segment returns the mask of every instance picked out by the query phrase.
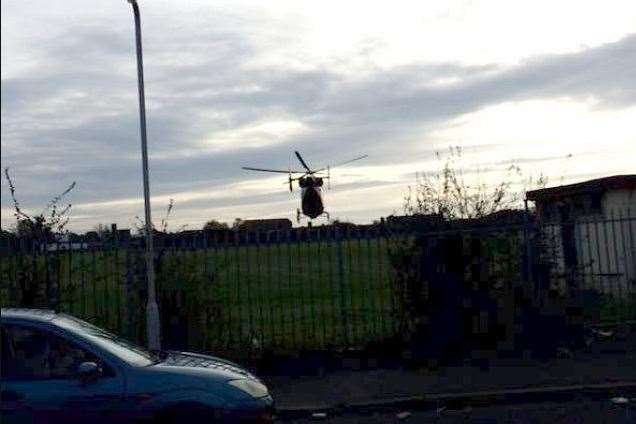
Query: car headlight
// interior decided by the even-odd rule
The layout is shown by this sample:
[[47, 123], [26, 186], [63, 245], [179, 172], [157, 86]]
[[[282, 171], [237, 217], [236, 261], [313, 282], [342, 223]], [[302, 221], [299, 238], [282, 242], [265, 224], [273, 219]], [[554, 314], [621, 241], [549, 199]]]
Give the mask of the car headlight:
[[266, 386], [257, 381], [253, 380], [243, 379], [237, 380], [232, 380], [227, 383], [232, 386], [246, 393], [255, 398], [261, 398], [266, 396], [269, 394]]

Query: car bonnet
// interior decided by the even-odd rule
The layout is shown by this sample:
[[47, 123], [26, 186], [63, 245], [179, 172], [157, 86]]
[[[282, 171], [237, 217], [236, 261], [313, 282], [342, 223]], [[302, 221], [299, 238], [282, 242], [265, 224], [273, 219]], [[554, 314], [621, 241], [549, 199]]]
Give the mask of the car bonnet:
[[168, 351], [166, 357], [159, 363], [155, 366], [159, 368], [172, 367], [177, 367], [196, 370], [209, 370], [228, 379], [238, 379], [242, 378], [247, 379], [258, 380], [253, 374], [236, 364], [216, 357], [198, 354], [184, 352]]

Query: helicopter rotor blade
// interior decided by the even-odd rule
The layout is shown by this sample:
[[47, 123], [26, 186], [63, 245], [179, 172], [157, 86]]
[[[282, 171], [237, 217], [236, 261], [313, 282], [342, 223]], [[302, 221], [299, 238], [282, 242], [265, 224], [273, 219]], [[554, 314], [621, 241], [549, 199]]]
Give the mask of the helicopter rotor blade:
[[307, 171], [309, 173], [313, 173], [298, 151], [295, 151], [294, 153], [302, 165]]
[[328, 169], [345, 165], [368, 157], [369, 156], [365, 154], [355, 158], [342, 162], [319, 169], [315, 172], [323, 171], [327, 169]]
[[250, 167], [242, 167], [242, 169], [247, 170], [263, 172], [281, 173], [288, 174], [303, 174], [306, 172], [302, 171], [298, 171], [280, 170], [267, 169]]

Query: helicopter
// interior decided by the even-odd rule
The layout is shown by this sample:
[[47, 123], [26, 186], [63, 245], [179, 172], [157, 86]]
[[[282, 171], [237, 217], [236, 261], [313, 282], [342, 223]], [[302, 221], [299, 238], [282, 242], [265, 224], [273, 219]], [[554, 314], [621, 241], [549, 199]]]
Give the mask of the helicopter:
[[310, 219], [314, 219], [324, 214], [329, 218], [329, 214], [324, 211], [324, 204], [321, 192], [325, 180], [327, 180], [327, 187], [330, 188], [330, 170], [335, 167], [343, 165], [366, 158], [369, 155], [364, 155], [333, 165], [329, 165], [320, 169], [312, 170], [298, 151], [294, 151], [296, 156], [304, 170], [281, 170], [247, 167], [242, 167], [242, 169], [252, 171], [288, 174], [288, 181], [284, 184], [288, 184], [290, 192], [293, 192], [293, 184], [296, 180], [301, 190], [301, 209], [297, 209], [297, 221], [301, 220], [301, 213]]

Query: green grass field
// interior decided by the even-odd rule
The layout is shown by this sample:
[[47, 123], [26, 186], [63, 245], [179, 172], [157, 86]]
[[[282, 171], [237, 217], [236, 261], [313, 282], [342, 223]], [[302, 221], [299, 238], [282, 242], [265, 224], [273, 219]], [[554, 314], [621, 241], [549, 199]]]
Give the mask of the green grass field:
[[[389, 260], [387, 252], [387, 241], [382, 238], [343, 241], [340, 247], [334, 242], [298, 242], [264, 245], [234, 246], [194, 250], [182, 249], [166, 249], [161, 257], [157, 279], [162, 293], [185, 292], [185, 302], [176, 302], [181, 315], [195, 321], [190, 326], [191, 337], [198, 347], [209, 350], [246, 348], [254, 344], [284, 350], [311, 349], [360, 344], [385, 338], [394, 332], [393, 298], [391, 293]], [[109, 249], [84, 252], [49, 253], [49, 276], [60, 289], [61, 309], [134, 338], [140, 337], [144, 314], [138, 290], [143, 287], [143, 253], [137, 250]], [[11, 287], [19, 280], [18, 270], [34, 268], [27, 255], [4, 255], [0, 262], [3, 282]], [[45, 256], [38, 256], [36, 260], [40, 280], [46, 277]], [[12, 304], [11, 293], [4, 283], [3, 304]], [[192, 312], [205, 310], [205, 314]]]

